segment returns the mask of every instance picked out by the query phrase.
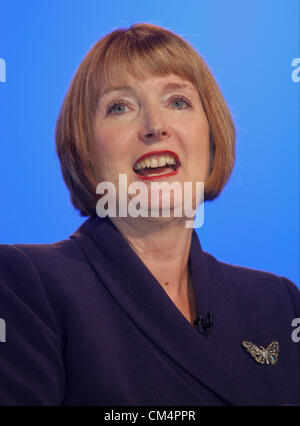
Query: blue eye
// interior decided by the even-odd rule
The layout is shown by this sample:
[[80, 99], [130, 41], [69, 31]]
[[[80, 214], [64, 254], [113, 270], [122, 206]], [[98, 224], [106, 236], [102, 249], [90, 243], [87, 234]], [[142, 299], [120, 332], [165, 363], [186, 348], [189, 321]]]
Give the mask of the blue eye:
[[[180, 104], [185, 103], [189, 109], [190, 106], [190, 103], [185, 100], [185, 99], [181, 97], [177, 97], [171, 101], [173, 102], [171, 103], [182, 103]], [[184, 109], [182, 108], [175, 108], [178, 109]]]
[[[113, 103], [113, 104], [108, 110], [108, 115], [121, 115], [126, 111], [123, 109], [128, 107], [128, 105], [122, 100], [118, 100]], [[175, 104], [175, 103], [179, 104], [179, 107], [174, 108], [180, 110], [183, 109], [190, 108], [191, 104], [185, 99], [182, 97], [178, 96], [172, 100], [170, 104]], [[183, 105], [182, 107], [182, 103], [186, 105], [186, 107]], [[119, 109], [122, 107], [122, 110]]]
[[[120, 108], [121, 106], [126, 107], [128, 106], [122, 101], [118, 101], [115, 103], [110, 107], [108, 112], [109, 114], [113, 112], [118, 115], [120, 115], [121, 115], [123, 111], [124, 112], [124, 111], [125, 110], [121, 111], [116, 108]], [[120, 114], [119, 113], [120, 111]]]

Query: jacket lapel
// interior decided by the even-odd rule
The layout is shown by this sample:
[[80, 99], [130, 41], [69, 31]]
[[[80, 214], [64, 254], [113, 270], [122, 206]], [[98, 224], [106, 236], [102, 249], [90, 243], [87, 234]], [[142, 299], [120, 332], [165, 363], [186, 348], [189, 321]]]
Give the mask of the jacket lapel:
[[192, 324], [190, 324], [180, 312], [155, 278], [125, 240], [118, 230], [108, 218], [102, 219], [96, 217], [86, 221], [71, 237], [77, 240], [100, 279], [112, 296], [141, 331], [157, 346], [196, 380], [213, 393], [219, 396], [227, 403], [237, 404], [246, 402], [243, 387], [239, 385], [240, 381], [232, 377], [232, 367], [237, 354], [234, 349], [234, 344], [237, 334], [237, 319], [234, 307], [234, 298], [229, 285], [222, 279], [222, 275], [218, 268], [209, 268], [206, 255], [202, 250], [197, 235], [193, 232], [189, 262], [190, 262], [198, 314], [204, 315], [208, 312], [214, 312], [214, 323], [212, 331], [207, 338], [203, 337]]

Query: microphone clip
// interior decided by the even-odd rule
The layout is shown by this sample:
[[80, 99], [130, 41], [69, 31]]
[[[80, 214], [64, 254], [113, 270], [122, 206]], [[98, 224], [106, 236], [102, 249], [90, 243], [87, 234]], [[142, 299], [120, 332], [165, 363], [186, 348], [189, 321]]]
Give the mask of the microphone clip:
[[213, 314], [210, 312], [209, 311], [205, 317], [199, 315], [194, 322], [194, 324], [197, 328], [200, 333], [206, 338], [208, 338], [207, 337], [211, 331], [213, 326]]

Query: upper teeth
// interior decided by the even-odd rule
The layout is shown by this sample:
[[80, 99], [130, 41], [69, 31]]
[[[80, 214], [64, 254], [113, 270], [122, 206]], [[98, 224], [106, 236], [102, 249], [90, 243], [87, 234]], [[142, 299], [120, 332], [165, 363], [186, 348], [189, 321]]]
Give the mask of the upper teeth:
[[174, 157], [170, 156], [162, 156], [158, 158], [147, 158], [137, 163], [134, 167], [135, 170], [140, 170], [146, 168], [151, 168], [162, 167], [168, 165], [176, 165], [176, 160]]

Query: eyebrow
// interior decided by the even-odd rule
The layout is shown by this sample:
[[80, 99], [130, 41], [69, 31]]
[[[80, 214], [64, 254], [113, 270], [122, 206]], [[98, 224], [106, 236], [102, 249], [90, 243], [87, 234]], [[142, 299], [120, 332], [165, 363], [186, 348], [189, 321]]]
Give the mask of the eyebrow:
[[[181, 83], [169, 82], [162, 87], [162, 91], [177, 89], [188, 89], [192, 90], [193, 89], [191, 85], [185, 83]], [[121, 86], [116, 86], [110, 87], [103, 92], [100, 96], [101, 99], [105, 94], [116, 91], [133, 92], [134, 90], [131, 86], [125, 85]]]

